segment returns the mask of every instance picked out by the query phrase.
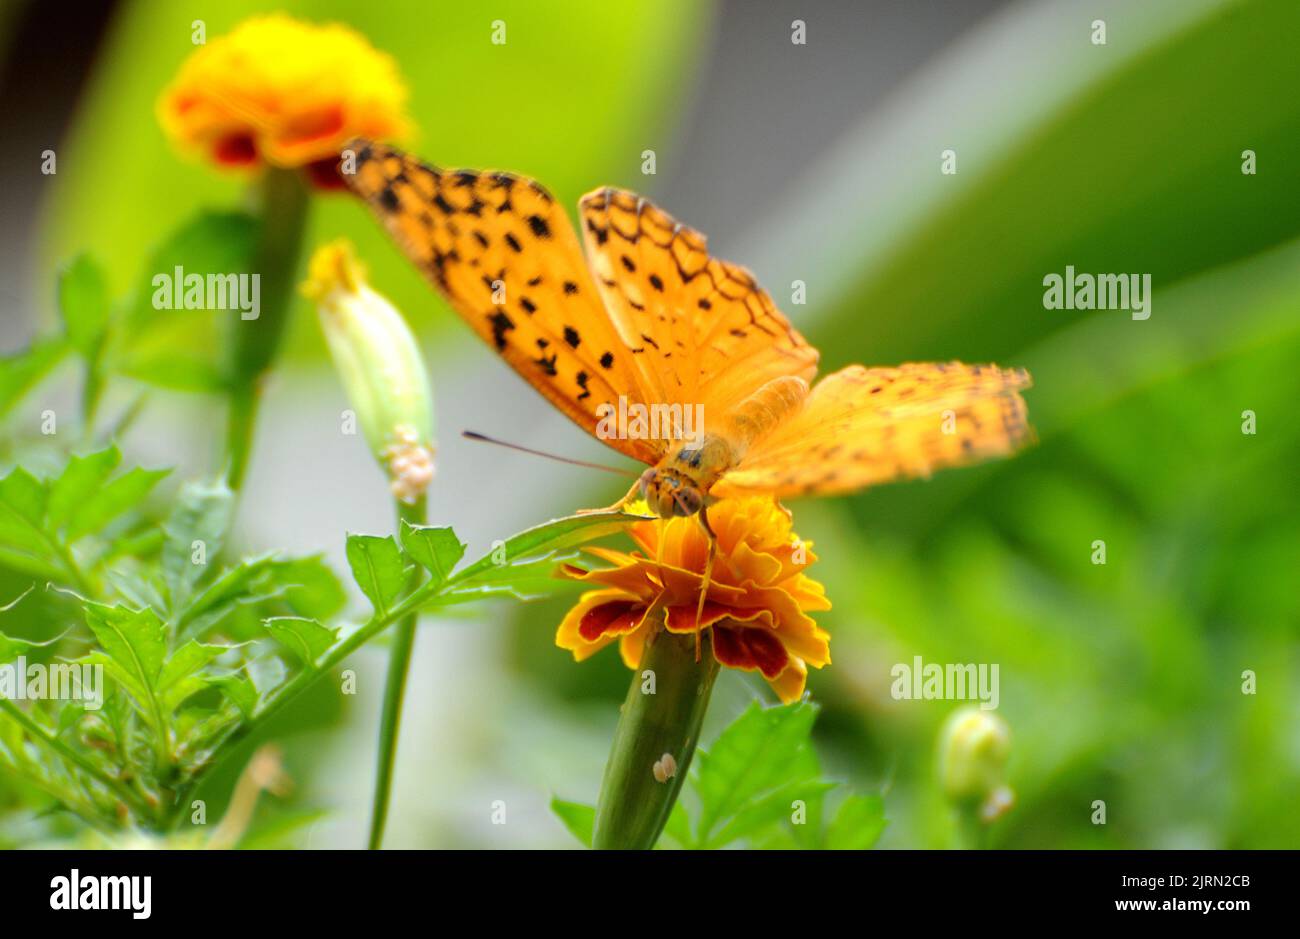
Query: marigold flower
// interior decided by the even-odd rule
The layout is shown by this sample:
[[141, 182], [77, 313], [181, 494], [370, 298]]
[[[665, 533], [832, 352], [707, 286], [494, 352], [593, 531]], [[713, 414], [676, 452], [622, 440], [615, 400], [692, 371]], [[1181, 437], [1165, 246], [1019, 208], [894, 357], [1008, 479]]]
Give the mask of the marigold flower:
[[[762, 673], [784, 703], [796, 700], [803, 694], [808, 666], [819, 667], [830, 663], [829, 634], [818, 626], [807, 611], [830, 609], [823, 586], [801, 572], [816, 559], [809, 544], [793, 536], [790, 513], [771, 498], [725, 499], [709, 509], [709, 522], [718, 537], [718, 552], [699, 626], [711, 633], [713, 654], [723, 666]], [[708, 537], [693, 516], [635, 523], [629, 531], [644, 554], [589, 547], [587, 552], [613, 566], [591, 570], [565, 564], [562, 575], [601, 586], [582, 595], [558, 628], [556, 643], [581, 661], [617, 640], [624, 663], [634, 670], [640, 665], [647, 638], [662, 625], [674, 634], [695, 632], [697, 607], [708, 553]]]
[[159, 99], [157, 114], [165, 133], [180, 149], [201, 150], [221, 166], [304, 168], [321, 185], [341, 185], [334, 167], [344, 142], [354, 136], [380, 138], [403, 135], [409, 125], [405, 113], [407, 92], [393, 58], [373, 48], [365, 38], [342, 24], [315, 25], [278, 14], [246, 20], [232, 32], [197, 48]]

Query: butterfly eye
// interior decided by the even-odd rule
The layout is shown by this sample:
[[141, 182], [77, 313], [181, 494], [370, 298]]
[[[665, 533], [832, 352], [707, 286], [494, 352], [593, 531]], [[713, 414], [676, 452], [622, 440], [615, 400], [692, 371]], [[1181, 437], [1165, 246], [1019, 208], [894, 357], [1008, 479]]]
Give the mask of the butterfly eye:
[[702, 501], [699, 491], [693, 487], [684, 487], [678, 492], [674, 493], [674, 514], [682, 516], [694, 515], [700, 510]]

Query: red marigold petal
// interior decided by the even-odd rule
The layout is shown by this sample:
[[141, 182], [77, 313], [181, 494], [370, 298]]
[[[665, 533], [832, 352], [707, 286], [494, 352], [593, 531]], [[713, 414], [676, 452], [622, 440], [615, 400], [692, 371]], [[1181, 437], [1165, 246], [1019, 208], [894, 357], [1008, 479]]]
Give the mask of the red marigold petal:
[[248, 165], [256, 162], [258, 158], [256, 146], [252, 136], [246, 133], [236, 133], [227, 135], [217, 140], [213, 147], [213, 157], [219, 163], [225, 165]]
[[787, 666], [789, 658], [785, 648], [776, 635], [766, 629], [752, 628], [740, 630], [742, 641], [764, 677], [770, 680], [780, 675]]
[[578, 628], [579, 635], [588, 642], [594, 642], [607, 632], [626, 632], [635, 626], [643, 612], [639, 604], [628, 600], [618, 600], [595, 606], [583, 615]]
[[757, 667], [748, 648], [741, 639], [740, 634], [744, 629], [715, 626], [711, 632], [714, 656], [724, 666], [744, 670], [752, 670]]
[[[674, 605], [666, 608], [666, 624], [669, 631], [679, 633], [694, 632], [696, 625], [697, 601], [687, 605]], [[700, 627], [707, 627], [725, 618], [744, 614], [729, 607], [710, 601], [706, 601], [699, 620]]]

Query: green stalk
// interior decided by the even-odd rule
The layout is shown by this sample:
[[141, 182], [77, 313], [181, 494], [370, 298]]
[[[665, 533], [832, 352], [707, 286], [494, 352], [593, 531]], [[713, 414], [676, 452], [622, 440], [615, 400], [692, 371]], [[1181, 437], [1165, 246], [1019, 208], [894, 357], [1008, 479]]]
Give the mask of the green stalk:
[[261, 184], [261, 230], [250, 273], [260, 274], [260, 311], [257, 320], [240, 320], [233, 324], [234, 334], [231, 363], [226, 445], [228, 486], [237, 491], [242, 483], [251, 451], [262, 384], [279, 351], [295, 292], [295, 281], [309, 204], [308, 187], [298, 171], [271, 168], [267, 170]]
[[[392, 776], [400, 728], [402, 706], [418, 617], [418, 613], [412, 613], [396, 624], [388, 666], [380, 729], [380, 740], [368, 848], [375, 851], [381, 847], [390, 801]], [[416, 526], [426, 523], [426, 501], [423, 496], [414, 504], [398, 502], [399, 529], [402, 520]], [[418, 566], [411, 576], [409, 588], [415, 590], [421, 577]]]
[[[700, 661], [696, 662], [696, 643], [693, 635], [677, 635], [660, 628], [649, 640], [640, 666], [635, 672], [623, 707], [606, 768], [596, 809], [593, 846], [598, 849], [653, 849], [668, 819], [689, 768], [718, 668], [707, 634], [703, 639]], [[661, 783], [655, 776], [655, 764], [661, 764], [666, 753], [675, 761], [675, 774]], [[645, 693], [650, 685], [648, 673], [653, 673], [654, 694]]]

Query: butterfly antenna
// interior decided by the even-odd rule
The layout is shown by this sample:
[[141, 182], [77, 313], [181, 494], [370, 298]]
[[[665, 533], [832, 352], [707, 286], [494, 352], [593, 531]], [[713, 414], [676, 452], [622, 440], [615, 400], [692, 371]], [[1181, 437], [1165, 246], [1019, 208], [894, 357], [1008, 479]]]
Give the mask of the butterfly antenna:
[[462, 436], [467, 439], [489, 443], [533, 455], [542, 457], [556, 461], [587, 468], [596, 469], [621, 475], [635, 477], [640, 476], [637, 472], [618, 467], [586, 461], [569, 458], [504, 441], [470, 430], [462, 430]]

